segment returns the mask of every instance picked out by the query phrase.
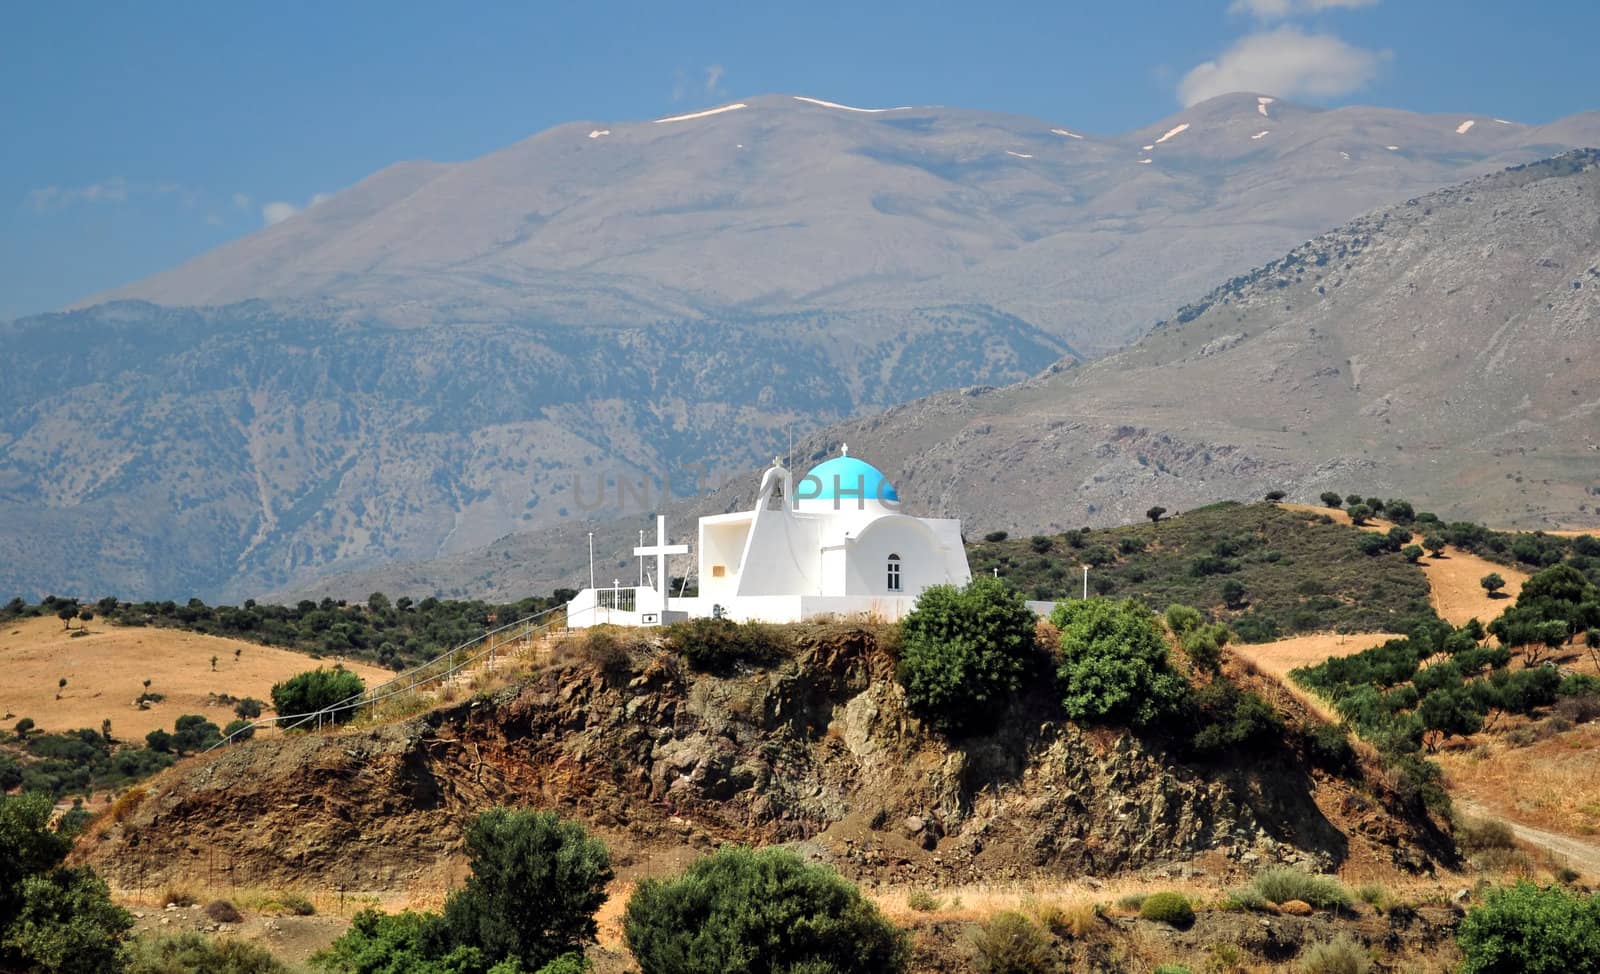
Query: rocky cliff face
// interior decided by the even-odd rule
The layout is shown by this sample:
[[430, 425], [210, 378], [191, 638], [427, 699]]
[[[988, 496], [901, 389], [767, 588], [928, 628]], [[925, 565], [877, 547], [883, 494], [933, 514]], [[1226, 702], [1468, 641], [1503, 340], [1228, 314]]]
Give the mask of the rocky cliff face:
[[838, 623], [797, 630], [792, 654], [772, 665], [718, 676], [688, 672], [678, 658], [646, 644], [588, 653], [594, 661], [553, 663], [512, 688], [398, 725], [337, 735], [263, 739], [190, 762], [154, 782], [137, 808], [80, 846], [80, 853], [119, 886], [151, 888], [175, 880], [267, 887], [308, 886], [382, 892], [440, 888], [459, 875], [460, 828], [477, 811], [500, 803], [554, 807], [599, 829], [625, 867], [727, 842], [791, 842], [866, 881], [992, 881], [1048, 875], [1111, 874], [1140, 868], [1181, 869], [1203, 857], [1209, 869], [1281, 860], [1328, 868], [1355, 855], [1426, 870], [1436, 841], [1425, 822], [1389, 810], [1379, 784], [1324, 775], [1288, 748], [1244, 761], [1197, 766], [1123, 732], [1082, 729], [1055, 719], [1056, 703], [1046, 692], [1018, 702], [994, 734], [956, 744], [930, 733], [907, 711], [879, 632]]

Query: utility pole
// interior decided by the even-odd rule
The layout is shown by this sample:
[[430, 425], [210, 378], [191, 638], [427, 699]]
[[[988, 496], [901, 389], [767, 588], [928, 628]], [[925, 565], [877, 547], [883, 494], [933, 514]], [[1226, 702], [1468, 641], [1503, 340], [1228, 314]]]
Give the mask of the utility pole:
[[1089, 569], [1089, 565], [1083, 565], [1083, 580], [1082, 599], [1087, 600], [1088, 579]]
[[[644, 584], [644, 557], [638, 554], [637, 557], [639, 576], [638, 587], [642, 588]], [[644, 530], [639, 528], [638, 540], [638, 544], [641, 549], [644, 545]]]
[[594, 552], [593, 543], [594, 535], [592, 531], [588, 533], [589, 557], [589, 579], [590, 583], [589, 587], [592, 591], [595, 587], [594, 570]]

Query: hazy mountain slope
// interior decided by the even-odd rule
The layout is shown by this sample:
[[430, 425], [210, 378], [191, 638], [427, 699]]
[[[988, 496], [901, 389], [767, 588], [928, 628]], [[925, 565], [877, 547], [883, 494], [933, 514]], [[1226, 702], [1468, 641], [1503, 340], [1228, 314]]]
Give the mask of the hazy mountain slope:
[[[998, 528], [1019, 532], [1135, 521], [1153, 504], [1177, 511], [1222, 499], [1253, 498], [1278, 487], [1306, 500], [1327, 489], [1408, 497], [1442, 515], [1533, 527], [1600, 523], [1600, 350], [1600, 156], [1591, 151], [1508, 171], [1371, 213], [1211, 292], [1126, 351], [1082, 367], [1063, 365], [1008, 388], [947, 392], [834, 426], [799, 443], [800, 467], [836, 449], [841, 440], [888, 472], [911, 509], [960, 515], [970, 536]], [[310, 589], [319, 593], [413, 592], [506, 593], [574, 584], [587, 568], [584, 532], [570, 527], [506, 537], [487, 547], [429, 563], [387, 567], [326, 581]], [[748, 505], [756, 480], [743, 474], [721, 489], [671, 507], [675, 538], [691, 540], [693, 515]], [[595, 542], [602, 573], [627, 569], [626, 549], [643, 516], [599, 529]]]
[[1288, 256], [1222, 287], [1120, 355], [979, 396], [945, 394], [830, 430], [915, 485], [940, 486], [956, 511], [983, 528], [1106, 523], [1137, 517], [1155, 502], [1174, 508], [1286, 486], [1305, 497], [1327, 488], [1412, 495], [1442, 513], [1521, 525], [1600, 521], [1600, 394], [1589, 380], [1600, 361], [1600, 174], [1593, 151], [1507, 172], [1375, 212], [1293, 250]]
[[397, 324], [536, 320], [590, 325], [743, 311], [985, 304], [1013, 313], [1095, 355], [1121, 346], [1177, 301], [1374, 206], [1576, 145], [1600, 144], [1600, 117], [1579, 116], [1537, 129], [1470, 115], [1428, 116], [1362, 106], [1320, 111], [1243, 93], [1215, 98], [1134, 133], [1101, 138], [1035, 118], [938, 106], [865, 113], [788, 96], [751, 97], [738, 108], [678, 120], [574, 122], [547, 130], [496, 153], [456, 164], [398, 164], [282, 223], [105, 297], [146, 299], [166, 305], [219, 304], [255, 298], [291, 299]]
[[627, 329], [488, 324], [408, 328], [288, 316], [258, 302], [204, 311], [115, 304], [0, 326], [0, 343], [15, 355], [0, 396], [0, 593], [245, 596], [324, 572], [470, 549], [512, 531], [593, 516], [616, 483], [657, 482], [636, 504], [658, 504], [664, 477], [679, 491], [766, 459], [815, 426], [956, 383], [1021, 379], [1063, 353], [1058, 340], [987, 308], [947, 308], [887, 316], [820, 313]]

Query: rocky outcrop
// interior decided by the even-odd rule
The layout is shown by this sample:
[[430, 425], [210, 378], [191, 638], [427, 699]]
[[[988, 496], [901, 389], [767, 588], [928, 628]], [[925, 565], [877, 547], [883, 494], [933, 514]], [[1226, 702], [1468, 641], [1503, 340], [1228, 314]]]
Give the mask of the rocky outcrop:
[[1351, 853], [1351, 843], [1425, 859], [1412, 825], [1364, 799], [1365, 830], [1350, 834], [1329, 819], [1357, 795], [1351, 783], [1308, 771], [1290, 751], [1224, 766], [1195, 767], [1128, 733], [1065, 724], [1048, 688], [1019, 699], [989, 736], [955, 743], [929, 731], [908, 711], [880, 632], [849, 624], [795, 627], [789, 652], [774, 664], [715, 675], [690, 672], [680, 658], [648, 642], [603, 663], [583, 661], [582, 646], [557, 651], [558, 660], [511, 688], [395, 726], [329, 735], [262, 739], [191, 762], [148, 785], [148, 796], [116, 823], [106, 822], [79, 850], [119, 887], [148, 887], [202, 871], [214, 884], [280, 886], [315, 881], [377, 891], [450, 880], [458, 868], [460, 827], [476, 812], [499, 803], [554, 807], [597, 828], [623, 862], [669, 850], [728, 842], [792, 842], [860, 877], [888, 880], [933, 875], [957, 881], [1173, 868], [1204, 854], [1210, 863], [1284, 861], [1331, 867]]

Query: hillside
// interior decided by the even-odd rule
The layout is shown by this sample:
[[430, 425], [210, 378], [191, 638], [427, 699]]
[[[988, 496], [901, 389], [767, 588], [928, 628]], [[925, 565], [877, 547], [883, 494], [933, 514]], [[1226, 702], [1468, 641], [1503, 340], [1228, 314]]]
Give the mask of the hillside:
[[[1084, 874], [1106, 875], [1195, 861], [1224, 872], [1267, 861], [1421, 869], [1450, 850], [1433, 828], [1401, 807], [1381, 783], [1312, 768], [1306, 741], [1315, 721], [1294, 715], [1293, 732], [1245, 760], [1241, 752], [1196, 765], [1159, 738], [1081, 728], [1058, 720], [1060, 701], [1042, 684], [1017, 701], [993, 734], [952, 743], [909, 715], [882, 632], [850, 625], [820, 624], [788, 628], [782, 657], [719, 675], [695, 672], [677, 655], [649, 642], [601, 635], [555, 647], [550, 661], [512, 688], [405, 723], [334, 736], [304, 735], [247, 743], [151, 782], [148, 797], [79, 851], [118, 887], [133, 890], [193, 878], [197, 863], [226, 862], [231, 883], [272, 889], [329, 883], [382, 896], [440, 887], [452, 877], [462, 821], [482, 808], [529, 798], [596, 826], [625, 865], [727, 842], [798, 842], [851, 875], [883, 883], [1003, 882]], [[292, 802], [261, 800], [267, 794], [295, 795]]]
[[1131, 133], [1097, 137], [1064, 123], [938, 106], [868, 113], [784, 95], [747, 99], [743, 108], [675, 120], [579, 122], [553, 129], [477, 160], [396, 165], [290, 219], [75, 310], [0, 325], [10, 364], [0, 403], [0, 593], [230, 598], [308, 587], [328, 574], [461, 555], [511, 533], [561, 528], [582, 535], [589, 521], [655, 510], [663, 493], [685, 497], [774, 456], [814, 429], [946, 389], [1000, 386], [1119, 347], [1184, 299], [1372, 206], [1600, 138], [1600, 116], [1580, 115], [1539, 129], [1470, 116], [1422, 116], [1363, 107], [1321, 111], [1253, 95], [1226, 95]]
[[[9, 715], [5, 728], [24, 717], [32, 719], [41, 732], [62, 732], [84, 728], [99, 731], [103, 720], [109, 720], [116, 738], [140, 742], [149, 730], [170, 729], [179, 715], [199, 714], [221, 726], [233, 718], [232, 705], [220, 699], [253, 697], [268, 702], [272, 685], [320, 664], [305, 654], [237, 640], [154, 628], [123, 628], [99, 621], [75, 622], [69, 632], [53, 617], [0, 622], [0, 664], [7, 675], [0, 688], [0, 712]], [[388, 679], [392, 672], [346, 660], [342, 664], [370, 682]], [[147, 689], [164, 697], [145, 708], [135, 702]]]

